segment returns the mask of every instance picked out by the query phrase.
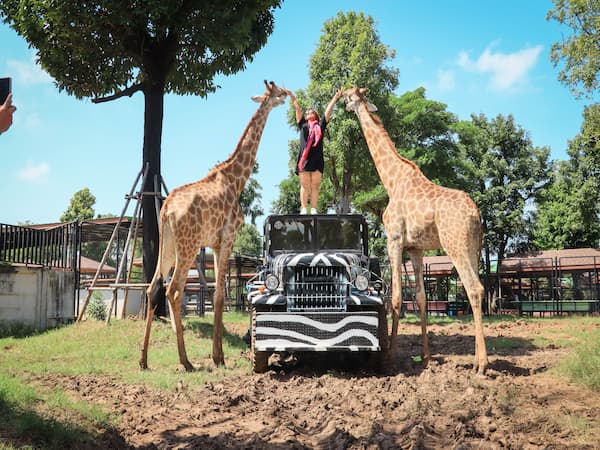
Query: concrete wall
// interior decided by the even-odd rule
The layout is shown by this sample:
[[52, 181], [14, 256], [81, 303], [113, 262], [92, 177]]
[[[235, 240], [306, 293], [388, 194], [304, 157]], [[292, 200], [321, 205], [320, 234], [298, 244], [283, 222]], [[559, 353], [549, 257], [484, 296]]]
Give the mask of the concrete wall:
[[44, 330], [73, 320], [75, 316], [73, 295], [75, 282], [74, 272], [53, 270], [20, 266], [0, 266], [0, 326], [18, 323], [33, 327], [38, 330]]
[[[142, 290], [138, 289], [130, 289], [128, 294], [125, 315], [126, 319], [129, 316], [137, 316], [140, 312], [142, 297]], [[116, 318], [115, 315], [115, 309], [113, 304], [113, 310], [111, 316], [111, 320], [117, 318], [117, 319], [121, 318], [125, 294], [124, 289], [117, 289], [117, 299]], [[107, 313], [111, 303], [113, 294], [111, 290], [97, 290], [95, 292], [101, 295], [107, 309]], [[82, 307], [88, 292], [86, 288], [79, 291], [80, 299], [80, 306]], [[84, 318], [87, 318], [87, 314], [84, 314]]]

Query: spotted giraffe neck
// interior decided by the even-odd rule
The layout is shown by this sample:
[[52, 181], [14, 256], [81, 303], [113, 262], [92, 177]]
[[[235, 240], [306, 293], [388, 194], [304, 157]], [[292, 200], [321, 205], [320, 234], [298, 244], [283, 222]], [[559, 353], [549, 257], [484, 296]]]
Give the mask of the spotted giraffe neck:
[[215, 167], [212, 171], [219, 171], [224, 175], [231, 179], [231, 185], [237, 196], [241, 193], [252, 171], [256, 158], [258, 147], [269, 113], [274, 106], [269, 98], [262, 102], [257, 110], [248, 123], [236, 147], [227, 160]]
[[412, 177], [417, 179], [423, 183], [430, 183], [415, 163], [403, 157], [399, 154], [387, 132], [378, 118], [371, 113], [364, 102], [362, 102], [356, 112], [366, 140], [368, 148], [373, 160], [380, 179], [387, 192], [394, 192], [397, 185]]

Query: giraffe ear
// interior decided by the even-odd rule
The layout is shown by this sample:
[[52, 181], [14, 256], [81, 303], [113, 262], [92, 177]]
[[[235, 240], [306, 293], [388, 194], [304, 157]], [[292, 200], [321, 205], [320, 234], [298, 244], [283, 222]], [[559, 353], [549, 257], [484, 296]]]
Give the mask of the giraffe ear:
[[265, 95], [256, 95], [251, 97], [253, 101], [260, 103], [262, 103], [266, 97]]
[[376, 106], [373, 104], [369, 102], [367, 102], [367, 107], [369, 112], [376, 112], [378, 110]]

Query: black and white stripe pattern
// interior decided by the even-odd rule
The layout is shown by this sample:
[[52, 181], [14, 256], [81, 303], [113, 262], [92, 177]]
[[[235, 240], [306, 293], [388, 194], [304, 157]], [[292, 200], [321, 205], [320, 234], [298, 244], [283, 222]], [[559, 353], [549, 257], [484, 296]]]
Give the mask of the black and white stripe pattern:
[[378, 313], [373, 311], [366, 311], [358, 313], [347, 313], [343, 312], [329, 313], [295, 313], [257, 312], [255, 327], [256, 339], [255, 343], [257, 351], [377, 351], [381, 350], [378, 339]]
[[282, 254], [275, 257], [272, 262], [273, 269], [285, 267], [306, 266], [313, 267], [319, 265], [329, 266], [336, 265], [345, 267], [348, 276], [352, 273], [352, 269], [360, 266], [360, 256], [352, 253], [329, 253], [321, 252], [317, 253], [309, 252], [308, 253], [290, 254]]

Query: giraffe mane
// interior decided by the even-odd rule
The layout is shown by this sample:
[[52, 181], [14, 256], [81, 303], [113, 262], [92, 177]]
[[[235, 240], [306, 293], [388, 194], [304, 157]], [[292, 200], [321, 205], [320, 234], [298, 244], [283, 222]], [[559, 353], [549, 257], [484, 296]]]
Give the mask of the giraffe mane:
[[247, 124], [233, 151], [226, 160], [216, 164], [209, 172], [205, 178], [212, 176], [218, 171], [232, 162], [237, 150], [239, 149], [248, 133], [251, 125], [254, 121], [256, 117], [259, 113], [264, 103], [264, 101], [259, 108], [255, 112]]
[[420, 168], [412, 161], [406, 158], [399, 154], [397, 149], [384, 126], [382, 121], [376, 114], [372, 113], [367, 109], [367, 112], [371, 117], [374, 122], [381, 130], [383, 137], [388, 145], [393, 148], [398, 159], [409, 166], [414, 170], [419, 173], [425, 177]]

